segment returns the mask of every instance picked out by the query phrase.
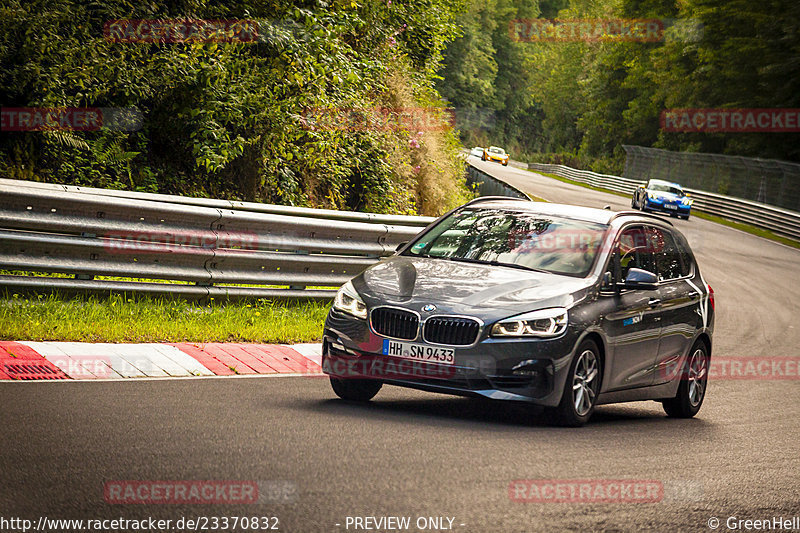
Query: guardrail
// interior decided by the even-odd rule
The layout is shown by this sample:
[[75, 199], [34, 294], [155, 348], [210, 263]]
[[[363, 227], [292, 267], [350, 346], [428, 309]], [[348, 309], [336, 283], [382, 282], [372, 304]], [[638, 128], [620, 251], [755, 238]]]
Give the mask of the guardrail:
[[[694, 199], [693, 209], [721, 217], [736, 222], [746, 223], [792, 239], [800, 240], [800, 213], [752, 201], [694, 189], [685, 189]], [[527, 169], [536, 171], [549, 173], [593, 186], [632, 196], [635, 188], [644, 183], [643, 181], [610, 175], [601, 174], [560, 165], [533, 163], [527, 163]]]
[[[64, 274], [72, 277], [0, 275], [0, 289], [15, 292], [54, 290], [65, 292], [130, 292], [198, 298], [332, 298], [336, 289], [306, 287], [337, 287], [382, 257], [392, 255], [398, 243], [410, 240], [434, 218], [357, 213], [97, 189], [0, 179], [0, 270]], [[103, 280], [95, 277], [126, 277], [137, 281]]]

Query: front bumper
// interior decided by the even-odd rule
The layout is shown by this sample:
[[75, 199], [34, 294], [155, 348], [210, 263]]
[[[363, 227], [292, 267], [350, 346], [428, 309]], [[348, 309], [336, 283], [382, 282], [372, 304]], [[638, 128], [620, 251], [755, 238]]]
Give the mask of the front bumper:
[[488, 161], [501, 163], [503, 164], [507, 164], [508, 160], [503, 158], [496, 158], [491, 156], [487, 156], [486, 159]]
[[[682, 216], [688, 216], [691, 211], [691, 205], [678, 202], [661, 201], [657, 199], [645, 198], [645, 208], [652, 211], [656, 211], [664, 213], [671, 213], [678, 214]], [[675, 206], [673, 207], [669, 207], [667, 206]]]
[[488, 337], [483, 331], [477, 343], [468, 347], [455, 347], [454, 364], [450, 365], [392, 357], [382, 354], [385, 338], [372, 332], [365, 320], [356, 319], [332, 309], [326, 321], [323, 342], [322, 369], [324, 373], [337, 378], [377, 379], [385, 383], [435, 392], [458, 395], [527, 402], [545, 406], [556, 406], [560, 401], [566, 379], [576, 338], [571, 330], [556, 339], [500, 339]]

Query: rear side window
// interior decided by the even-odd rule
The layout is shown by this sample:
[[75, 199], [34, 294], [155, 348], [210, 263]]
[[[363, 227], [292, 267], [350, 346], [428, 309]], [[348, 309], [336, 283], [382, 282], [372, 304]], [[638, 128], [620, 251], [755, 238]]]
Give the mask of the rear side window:
[[680, 234], [672, 234], [675, 238], [676, 243], [681, 260], [681, 277], [689, 276], [691, 274], [692, 268], [694, 262], [692, 253], [691, 253], [689, 245], [684, 236]]
[[686, 250], [682, 250], [677, 244], [675, 239], [672, 233], [655, 227], [650, 227], [647, 229], [648, 239], [648, 248], [653, 252], [656, 268], [655, 273], [657, 274], [660, 281], [665, 280], [676, 279], [688, 275], [689, 271], [689, 266], [685, 261]]

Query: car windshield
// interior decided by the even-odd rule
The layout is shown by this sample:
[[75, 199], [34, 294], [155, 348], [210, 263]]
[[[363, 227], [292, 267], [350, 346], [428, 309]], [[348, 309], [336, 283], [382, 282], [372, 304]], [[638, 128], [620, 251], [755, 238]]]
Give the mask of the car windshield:
[[486, 208], [466, 208], [452, 214], [437, 225], [410, 248], [403, 255], [438, 258], [449, 260], [488, 264], [581, 277], [585, 277], [591, 269], [608, 225], [539, 214]]
[[679, 187], [665, 183], [652, 182], [648, 184], [647, 189], [651, 191], [662, 192], [668, 192], [674, 194], [678, 196], [684, 196], [683, 190]]
[[504, 149], [495, 147], [490, 147], [488, 151], [491, 153], [502, 155], [506, 154], [505, 153]]

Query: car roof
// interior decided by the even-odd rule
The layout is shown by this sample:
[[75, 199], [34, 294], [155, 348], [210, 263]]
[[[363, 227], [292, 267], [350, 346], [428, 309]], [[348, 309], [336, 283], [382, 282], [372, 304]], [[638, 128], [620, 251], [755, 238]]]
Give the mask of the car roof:
[[636, 211], [614, 211], [607, 209], [603, 209], [546, 202], [536, 202], [508, 197], [480, 197], [470, 202], [464, 206], [517, 211], [521, 211], [603, 224], [609, 224], [616, 219], [632, 219], [649, 223], [655, 220], [672, 226], [671, 222], [655, 215]]
[[650, 179], [648, 183], [649, 184], [658, 184], [676, 187], [682, 189], [682, 187], [680, 184], [673, 182], [669, 182], [664, 180], [656, 179]]

